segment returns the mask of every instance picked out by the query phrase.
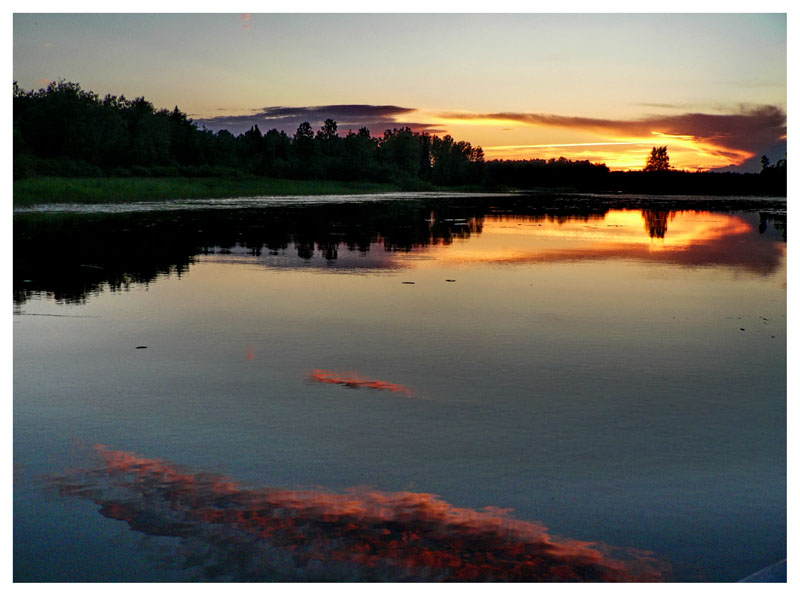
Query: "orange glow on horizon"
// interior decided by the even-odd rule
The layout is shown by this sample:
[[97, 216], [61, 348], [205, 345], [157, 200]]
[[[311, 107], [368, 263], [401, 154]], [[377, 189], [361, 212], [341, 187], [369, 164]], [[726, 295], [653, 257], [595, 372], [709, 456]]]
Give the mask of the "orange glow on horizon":
[[667, 144], [670, 158], [670, 164], [674, 169], [693, 171], [739, 165], [756, 155], [752, 152], [726, 149], [723, 155], [719, 147], [690, 138], [668, 137], [654, 135], [648, 138], [633, 138], [602, 142], [571, 143], [535, 145], [494, 145], [482, 146], [486, 159], [504, 159], [511, 160], [542, 159], [547, 160], [560, 157], [572, 160], [587, 160], [593, 163], [604, 163], [609, 169], [622, 171], [643, 169], [646, 163], [652, 147]]
[[649, 552], [551, 536], [542, 524], [509, 518], [509, 510], [489, 506], [479, 510], [453, 506], [430, 493], [384, 492], [363, 488], [337, 493], [320, 490], [247, 489], [230, 480], [211, 474], [194, 474], [162, 461], [96, 445], [93, 450], [100, 462], [94, 467], [50, 479], [60, 495], [86, 498], [99, 505], [101, 516], [126, 522], [132, 530], [148, 535], [180, 538], [184, 566], [199, 567], [213, 579], [264, 581], [288, 574], [291, 579], [342, 579], [376, 581], [424, 580], [429, 581], [663, 581], [668, 567]]
[[[603, 163], [612, 170], [643, 170], [652, 147], [667, 144], [669, 148], [670, 164], [674, 169], [694, 171], [740, 165], [757, 154], [750, 151], [725, 146], [714, 140], [708, 140], [688, 134], [673, 134], [655, 130], [635, 135], [625, 134], [621, 131], [605, 130], [587, 123], [585, 127], [575, 126], [563, 128], [557, 123], [549, 124], [530, 122], [511, 117], [501, 118], [464, 113], [450, 116], [432, 113], [428, 118], [437, 126], [443, 126], [449, 130], [463, 126], [472, 129], [467, 140], [474, 146], [480, 145], [487, 160], [496, 159], [522, 160], [529, 159], [555, 159], [562, 157], [572, 160], [587, 160], [593, 163]], [[578, 134], [587, 140], [580, 142], [565, 142], [509, 144], [501, 132], [510, 126], [522, 130], [529, 130], [532, 136], [540, 138], [544, 130], [569, 130], [572, 136]]]

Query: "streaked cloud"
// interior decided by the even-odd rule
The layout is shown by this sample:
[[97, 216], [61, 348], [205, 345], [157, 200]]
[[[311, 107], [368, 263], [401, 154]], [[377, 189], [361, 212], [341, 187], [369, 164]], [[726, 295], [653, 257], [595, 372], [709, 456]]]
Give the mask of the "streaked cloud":
[[315, 129], [322, 126], [326, 119], [331, 118], [337, 122], [341, 134], [346, 134], [348, 130], [356, 131], [362, 127], [367, 127], [374, 136], [380, 136], [386, 129], [409, 127], [416, 132], [444, 133], [443, 127], [432, 123], [419, 122], [406, 117], [416, 113], [417, 109], [392, 105], [350, 104], [316, 106], [274, 106], [262, 108], [250, 114], [233, 115], [198, 119], [194, 121], [198, 124], [214, 131], [225, 129], [234, 134], [239, 134], [248, 130], [254, 125], [258, 125], [262, 132], [271, 129], [282, 130], [291, 135], [303, 121], [308, 121]]
[[669, 115], [653, 115], [631, 120], [608, 119], [543, 113], [500, 112], [486, 113], [443, 112], [438, 115], [446, 122], [501, 123], [513, 122], [535, 127], [552, 127], [584, 131], [588, 134], [599, 135], [608, 139], [605, 143], [588, 143], [571, 145], [612, 144], [623, 142], [631, 144], [666, 144], [673, 148], [693, 151], [702, 155], [707, 167], [721, 167], [729, 165], [750, 166], [763, 154], [773, 154], [785, 151], [786, 125], [786, 112], [776, 105], [756, 106], [743, 106], [737, 111], [725, 114], [712, 114], [695, 112]]

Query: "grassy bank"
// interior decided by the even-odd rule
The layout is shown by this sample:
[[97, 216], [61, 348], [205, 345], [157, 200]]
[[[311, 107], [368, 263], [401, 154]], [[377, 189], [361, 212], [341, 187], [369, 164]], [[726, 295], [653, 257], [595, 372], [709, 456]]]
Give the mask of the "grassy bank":
[[387, 183], [297, 180], [254, 177], [228, 178], [152, 178], [146, 177], [86, 178], [36, 177], [14, 181], [13, 202], [16, 207], [48, 203], [114, 203], [195, 198], [214, 198], [268, 195], [296, 195], [347, 194], [386, 192], [401, 190], [397, 185]]

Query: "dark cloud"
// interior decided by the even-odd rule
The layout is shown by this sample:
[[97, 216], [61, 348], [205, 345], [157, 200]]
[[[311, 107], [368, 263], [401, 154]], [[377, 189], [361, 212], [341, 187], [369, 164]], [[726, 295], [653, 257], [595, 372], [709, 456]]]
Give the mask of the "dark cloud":
[[266, 107], [252, 114], [231, 116], [225, 116], [194, 120], [197, 124], [213, 131], [225, 129], [234, 134], [244, 133], [254, 125], [258, 125], [262, 132], [272, 129], [282, 130], [291, 135], [303, 121], [307, 121], [316, 129], [320, 128], [326, 119], [331, 118], [337, 122], [340, 133], [345, 134], [349, 129], [354, 131], [366, 126], [374, 136], [381, 135], [385, 129], [408, 127], [417, 132], [439, 133], [444, 131], [433, 124], [405, 121], [402, 117], [415, 111], [416, 109], [391, 105], [345, 104], [334, 105], [293, 107], [277, 106]]
[[756, 154], [753, 158], [741, 164], [740, 168], [757, 169], [754, 165], [763, 153], [771, 157], [782, 157], [786, 150], [786, 112], [777, 106], [764, 105], [752, 107], [742, 107], [736, 112], [725, 114], [688, 113], [672, 115], [655, 115], [633, 120], [618, 120], [536, 113], [502, 112], [480, 114], [446, 113], [440, 116], [450, 119], [478, 120], [483, 119], [499, 119], [519, 122], [531, 125], [573, 128], [625, 136], [646, 137], [655, 132], [662, 134], [689, 137], [719, 155], [732, 159], [740, 159], [742, 151]]
[[333, 105], [309, 107], [268, 107], [263, 109], [261, 113], [265, 118], [273, 118], [291, 116], [308, 116], [315, 118], [333, 117], [363, 119], [383, 119], [397, 115], [411, 112], [415, 109], [389, 105], [345, 104], [341, 105]]

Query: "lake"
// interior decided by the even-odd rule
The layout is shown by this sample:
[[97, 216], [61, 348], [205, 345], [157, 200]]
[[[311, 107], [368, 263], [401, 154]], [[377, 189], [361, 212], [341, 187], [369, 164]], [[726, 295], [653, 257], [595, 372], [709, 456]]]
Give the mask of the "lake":
[[16, 581], [346, 581], [465, 580], [560, 581], [737, 581], [786, 557], [786, 199], [688, 197], [410, 194], [387, 196], [39, 208], [14, 215], [14, 577]]

